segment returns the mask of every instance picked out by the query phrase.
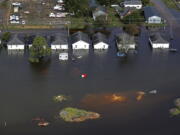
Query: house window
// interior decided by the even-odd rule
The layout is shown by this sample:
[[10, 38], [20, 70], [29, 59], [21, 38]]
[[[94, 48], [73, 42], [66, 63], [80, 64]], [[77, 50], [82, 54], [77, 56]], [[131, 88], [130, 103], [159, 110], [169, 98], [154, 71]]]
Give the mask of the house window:
[[86, 48], [86, 45], [84, 45], [84, 48]]

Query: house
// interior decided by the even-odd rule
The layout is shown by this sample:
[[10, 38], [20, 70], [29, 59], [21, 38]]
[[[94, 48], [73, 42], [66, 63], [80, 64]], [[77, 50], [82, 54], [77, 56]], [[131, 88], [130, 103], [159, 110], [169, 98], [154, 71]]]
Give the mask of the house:
[[142, 4], [141, 0], [125, 0], [123, 4], [125, 8], [129, 7], [132, 8], [141, 9], [142, 8]]
[[51, 13], [50, 12], [49, 17], [55, 17], [57, 16], [53, 13]]
[[104, 34], [97, 32], [99, 33], [94, 34], [92, 39], [93, 41], [94, 50], [95, 49], [108, 49], [109, 46], [107, 38]]
[[96, 7], [92, 13], [93, 14], [93, 18], [95, 21], [98, 17], [103, 16], [105, 19], [106, 21], [107, 19], [108, 14], [106, 8], [102, 6], [97, 6], [99, 7]]
[[127, 50], [131, 50], [132, 48], [132, 50], [136, 49], [136, 45], [134, 37], [126, 33], [123, 33], [117, 36], [117, 40], [116, 41], [118, 50], [121, 50], [125, 52], [126, 53], [129, 51]]
[[133, 11], [133, 9], [128, 7], [127, 8], [115, 7], [115, 9], [117, 13], [120, 17], [122, 19], [126, 16], [131, 14]]
[[9, 20], [11, 24], [19, 24], [20, 23], [20, 19], [19, 15], [17, 15], [13, 14], [15, 15], [10, 15], [10, 16]]
[[88, 35], [84, 33], [79, 31], [79, 32], [74, 33], [71, 37], [72, 49], [76, 49], [74, 50], [79, 49], [89, 49], [90, 45], [89, 41], [90, 42], [89, 36]]
[[68, 49], [68, 35], [66, 34], [57, 33], [55, 36], [55, 40], [51, 43], [51, 49], [54, 50], [63, 49], [64, 50]]
[[12, 37], [8, 43], [7, 42], [7, 46], [8, 50], [24, 50], [25, 46], [25, 44], [19, 39], [17, 34], [13, 36]]
[[16, 2], [12, 3], [14, 13], [15, 13], [19, 12], [19, 8], [23, 7], [21, 6], [23, 5], [19, 2]]
[[170, 43], [162, 37], [160, 33], [153, 33], [155, 34], [151, 34], [149, 38], [149, 41], [153, 49], [154, 48], [169, 48], [170, 47]]
[[146, 21], [146, 23], [151, 24], [160, 24], [164, 22], [164, 19], [160, 16], [159, 12], [154, 8], [156, 7], [148, 6], [144, 8], [144, 13]]

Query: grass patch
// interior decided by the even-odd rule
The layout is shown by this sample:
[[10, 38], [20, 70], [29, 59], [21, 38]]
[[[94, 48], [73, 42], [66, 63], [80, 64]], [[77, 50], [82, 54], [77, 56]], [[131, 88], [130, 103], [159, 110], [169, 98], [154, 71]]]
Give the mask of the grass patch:
[[178, 10], [180, 10], [177, 6], [174, 0], [163, 0], [163, 2], [168, 6], [166, 7], [172, 8]]

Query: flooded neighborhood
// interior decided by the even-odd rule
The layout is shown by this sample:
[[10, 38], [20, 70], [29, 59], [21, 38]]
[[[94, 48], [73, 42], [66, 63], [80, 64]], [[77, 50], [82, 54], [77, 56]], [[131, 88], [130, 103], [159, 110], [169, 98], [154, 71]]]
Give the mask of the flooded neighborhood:
[[0, 135], [19, 135], [23, 134], [32, 135], [60, 135], [71, 135], [75, 134], [84, 135], [110, 135], [114, 134], [133, 135], [179, 135], [180, 131], [179, 127], [180, 121], [180, 86], [179, 82], [180, 78], [180, 51], [180, 5], [179, 0], [110, 0], [43, 0], [39, 1], [35, 0], [0, 0], [0, 71], [1, 75], [0, 104], [1, 108], [0, 115]]

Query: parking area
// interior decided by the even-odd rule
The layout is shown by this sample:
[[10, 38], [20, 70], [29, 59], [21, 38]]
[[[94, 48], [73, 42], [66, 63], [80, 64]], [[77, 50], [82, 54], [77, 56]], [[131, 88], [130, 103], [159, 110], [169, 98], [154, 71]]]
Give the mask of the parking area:
[[[10, 19], [10, 23], [24, 25], [54, 25], [65, 24], [66, 22], [65, 10], [62, 7], [62, 2], [60, 5], [57, 0], [12, 0], [11, 2]], [[11, 20], [13, 19], [17, 20], [16, 22], [12, 22]], [[16, 4], [19, 3], [21, 4]]]

